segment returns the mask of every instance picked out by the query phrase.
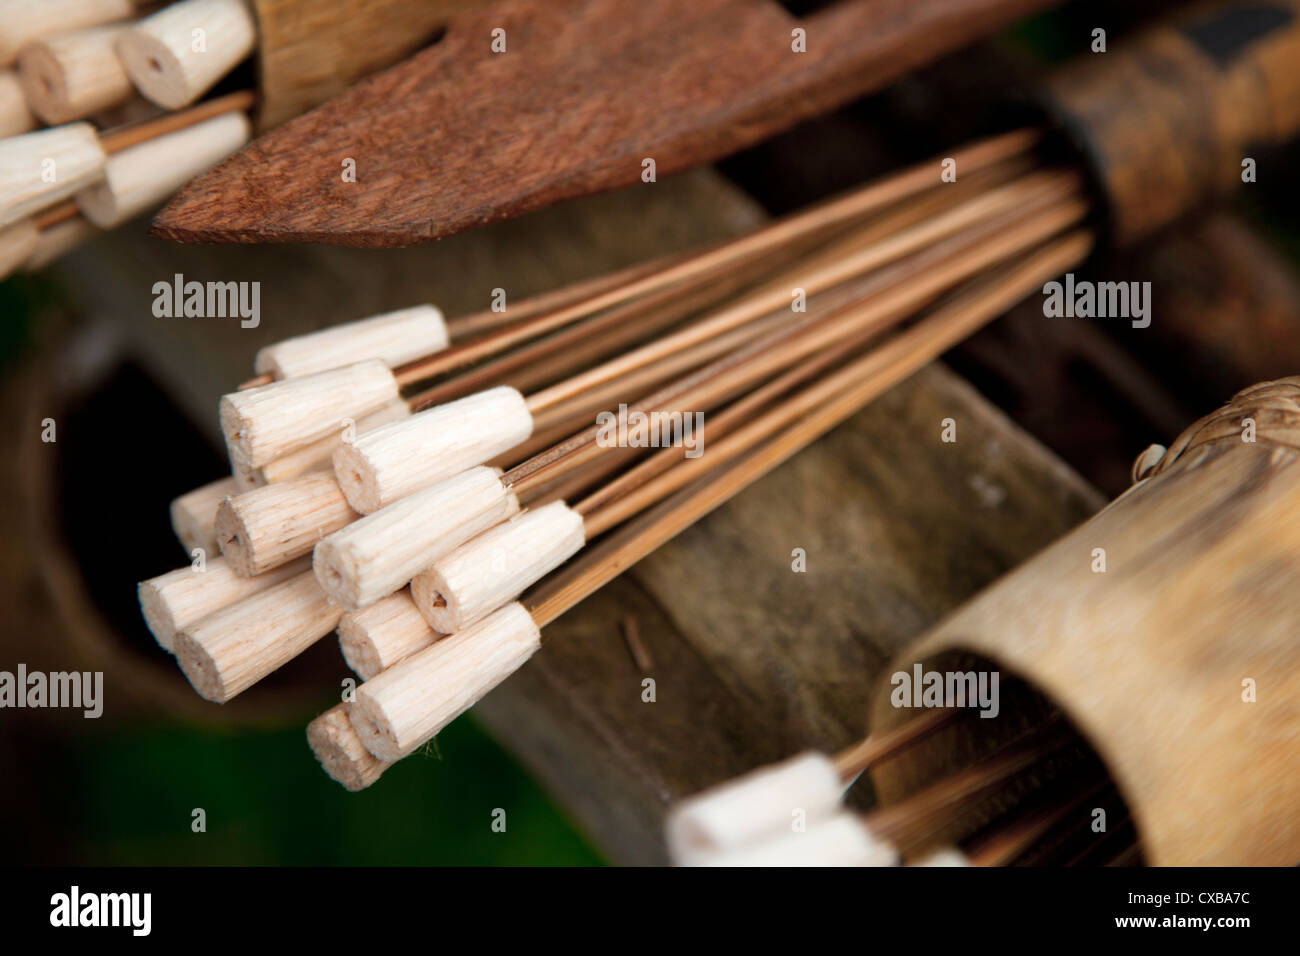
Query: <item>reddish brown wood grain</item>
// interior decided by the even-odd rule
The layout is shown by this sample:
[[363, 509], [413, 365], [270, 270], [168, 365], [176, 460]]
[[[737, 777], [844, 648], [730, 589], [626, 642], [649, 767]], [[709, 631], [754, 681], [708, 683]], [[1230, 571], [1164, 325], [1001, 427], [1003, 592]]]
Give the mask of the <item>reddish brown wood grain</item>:
[[[770, 0], [549, 0], [511, 0], [455, 19], [440, 43], [271, 133], [182, 191], [154, 222], [155, 235], [182, 241], [311, 241], [368, 246], [404, 245], [432, 240], [572, 197], [638, 182], [648, 156], [660, 177], [718, 158], [874, 89], [917, 65], [1056, 0], [846, 0], [799, 22]], [[807, 53], [792, 52], [792, 29], [807, 30]], [[491, 52], [492, 30], [506, 30], [506, 53]], [[356, 160], [357, 182], [342, 181], [342, 162]]]

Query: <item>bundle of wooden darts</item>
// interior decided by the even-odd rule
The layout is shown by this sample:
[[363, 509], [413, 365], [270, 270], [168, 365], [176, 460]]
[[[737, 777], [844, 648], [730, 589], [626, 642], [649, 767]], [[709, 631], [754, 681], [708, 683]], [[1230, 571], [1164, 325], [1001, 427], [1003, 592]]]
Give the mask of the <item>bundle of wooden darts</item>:
[[1091, 245], [1077, 173], [1042, 167], [1035, 154], [1039, 134], [1029, 129], [982, 141], [955, 153], [956, 183], [939, 157], [726, 243], [577, 284], [506, 308], [449, 321], [428, 304], [280, 342], [258, 353], [254, 379], [219, 402], [233, 473], [172, 503], [173, 526], [187, 549], [203, 548], [209, 557], [139, 585], [147, 624], [203, 697], [226, 702], [337, 628], [344, 657], [363, 680], [354, 697], [313, 721], [308, 737], [327, 771], [351, 790], [367, 786], [523, 664], [541, 645], [541, 628], [650, 551], [1047, 281], [1084, 259]]
[[[359, 78], [398, 61], [424, 44], [447, 15], [446, 5], [397, 0], [368, 0], [364, 3], [279, 3], [237, 0], [0, 0], [0, 279], [15, 271], [40, 269], [75, 246], [164, 202], [183, 185], [244, 147], [256, 126], [263, 132], [334, 96]], [[241, 66], [257, 58], [257, 90], [215, 95], [236, 84]]]

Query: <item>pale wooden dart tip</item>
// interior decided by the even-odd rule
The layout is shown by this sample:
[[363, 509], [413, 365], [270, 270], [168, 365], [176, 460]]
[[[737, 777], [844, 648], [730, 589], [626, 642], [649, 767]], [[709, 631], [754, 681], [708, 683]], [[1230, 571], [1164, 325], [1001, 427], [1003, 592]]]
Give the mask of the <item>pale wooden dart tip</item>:
[[339, 704], [322, 714], [309, 723], [307, 730], [308, 743], [325, 772], [348, 791], [357, 792], [375, 783], [391, 764], [378, 760], [365, 749], [347, 717], [344, 705]]
[[[333, 474], [332, 457], [335, 451], [350, 438], [347, 428], [341, 427], [334, 432], [298, 450], [279, 457], [263, 466], [258, 472], [264, 483], [273, 483], [301, 476], [314, 471], [325, 471]], [[390, 423], [408, 418], [411, 413], [409, 407], [404, 401], [396, 400], [377, 411], [356, 420], [352, 433], [359, 435]]]
[[21, 81], [13, 70], [0, 70], [0, 139], [28, 132], [36, 128], [39, 123], [27, 104]]
[[61, 34], [30, 43], [20, 53], [17, 67], [27, 101], [32, 111], [49, 126], [90, 117], [131, 97], [134, 90], [116, 54], [115, 43], [125, 26], [108, 24]]
[[195, 102], [232, 69], [253, 52], [256, 41], [256, 25], [251, 11], [243, 0], [185, 0], [172, 4], [132, 26], [118, 40], [117, 51], [126, 72], [138, 90], [150, 100], [167, 109], [176, 110]]
[[970, 859], [956, 847], [948, 846], [930, 852], [912, 865], [923, 867], [969, 867], [973, 865]]
[[176, 633], [173, 649], [179, 665], [197, 692], [206, 699], [219, 703], [227, 702], [306, 650], [335, 628], [343, 612], [329, 602], [310, 572], [305, 572], [210, 615]]
[[465, 630], [442, 639], [362, 684], [357, 690], [355, 701], [347, 705], [349, 720], [367, 749], [377, 758], [391, 762], [410, 754], [518, 669], [540, 648], [540, 631], [525, 607], [515, 602]]
[[316, 545], [313, 554], [314, 573], [333, 601], [349, 610], [357, 610], [399, 590], [430, 563], [477, 534], [519, 512], [518, 498], [502, 484], [499, 470], [482, 466], [463, 472], [439, 484], [402, 499], [331, 534]]
[[899, 865], [899, 856], [894, 847], [874, 836], [865, 824], [854, 814], [842, 812], [832, 818], [808, 825], [803, 832], [787, 832], [766, 841], [727, 852], [698, 859], [692, 865], [719, 867], [885, 867]]
[[38, 246], [39, 238], [39, 231], [31, 219], [24, 219], [4, 227], [0, 227], [0, 279], [21, 267], [31, 256]]
[[78, 193], [76, 199], [79, 208], [88, 220], [104, 229], [111, 229], [160, 204], [188, 181], [211, 168], [247, 143], [252, 133], [251, 123], [245, 112], [232, 111], [179, 131], [160, 136], [112, 155], [104, 165], [103, 179]]
[[514, 388], [500, 386], [422, 411], [407, 419], [369, 432], [336, 452], [332, 462], [341, 487], [355, 509], [366, 515], [403, 497], [491, 459], [526, 440], [532, 434], [533, 420], [523, 396]]
[[234, 480], [228, 476], [177, 497], [170, 504], [171, 527], [188, 554], [197, 548], [203, 549], [208, 556], [214, 557], [220, 553], [214, 525], [218, 507], [226, 497], [237, 493]]
[[398, 385], [392, 373], [382, 361], [374, 359], [343, 367], [226, 394], [220, 401], [220, 420], [231, 461], [251, 468], [260, 468], [279, 457], [296, 451], [341, 429], [345, 420], [355, 420], [378, 410], [398, 399]]
[[238, 574], [250, 578], [310, 552], [323, 537], [345, 526], [359, 517], [347, 504], [332, 474], [319, 471], [299, 478], [267, 485], [226, 498], [219, 503], [215, 515], [215, 533], [222, 554]]
[[35, 247], [21, 269], [26, 272], [33, 272], [44, 268], [78, 246], [102, 234], [100, 230], [79, 215], [40, 230]]
[[412, 579], [411, 594], [421, 615], [431, 628], [442, 633], [456, 633], [516, 598], [532, 584], [576, 554], [585, 544], [583, 517], [560, 500], [523, 513], [476, 536], [436, 561]]
[[31, 42], [45, 37], [129, 18], [135, 13], [137, 4], [132, 0], [0, 0], [0, 67], [13, 63], [22, 48]]
[[240, 577], [222, 558], [213, 556], [205, 562], [205, 571], [198, 572], [188, 565], [138, 584], [138, 597], [146, 623], [160, 646], [170, 652], [174, 652], [177, 633], [208, 616], [302, 574], [308, 569], [306, 559], [255, 578]]
[[809, 825], [832, 817], [840, 808], [845, 786], [833, 760], [825, 754], [808, 751], [774, 765], [762, 767], [682, 801], [670, 811], [664, 826], [670, 856], [681, 866], [709, 856], [739, 851], [763, 840], [789, 831], [798, 810]]
[[260, 349], [255, 358], [255, 371], [260, 374], [272, 374], [277, 380], [302, 376], [373, 358], [381, 360], [391, 368], [420, 357], [445, 349], [450, 341], [443, 314], [434, 306], [426, 304], [387, 313], [280, 341]]
[[22, 219], [75, 193], [102, 176], [106, 155], [99, 141], [95, 128], [89, 123], [80, 122], [16, 136], [0, 141], [0, 227]]
[[364, 680], [368, 680], [414, 653], [427, 647], [444, 636], [430, 628], [415, 606], [408, 591], [404, 589], [357, 611], [345, 613], [337, 628], [341, 652], [350, 669]]

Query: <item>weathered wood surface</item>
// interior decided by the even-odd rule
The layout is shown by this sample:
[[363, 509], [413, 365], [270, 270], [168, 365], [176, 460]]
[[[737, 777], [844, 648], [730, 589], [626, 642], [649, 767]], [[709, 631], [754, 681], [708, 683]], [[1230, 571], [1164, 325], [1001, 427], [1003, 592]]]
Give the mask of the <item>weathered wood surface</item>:
[[[660, 822], [669, 801], [755, 766], [807, 747], [835, 748], [865, 728], [867, 688], [894, 651], [949, 609], [1086, 517], [1100, 501], [1083, 482], [948, 371], [933, 365], [727, 505], [549, 628], [546, 646], [526, 668], [476, 708], [475, 713], [551, 790], [613, 862], [663, 862]], [[217, 395], [248, 372], [257, 346], [313, 327], [431, 299], [453, 315], [481, 308], [494, 287], [505, 286], [512, 297], [739, 229], [758, 220], [756, 207], [710, 173], [702, 172], [653, 187], [597, 197], [449, 240], [435, 248], [381, 252], [332, 248], [178, 247], [126, 234], [72, 256], [58, 272], [87, 308], [110, 313], [197, 423], [215, 436]], [[161, 319], [151, 316], [151, 285], [180, 271], [192, 279], [262, 280], [262, 326], [244, 331], [234, 319]], [[647, 673], [634, 664], [621, 628], [630, 615], [653, 662]], [[944, 418], [956, 420], [957, 442], [939, 440]], [[642, 679], [656, 680], [656, 703], [642, 702]], [[807, 553], [807, 573], [791, 571], [795, 547]], [[333, 685], [321, 684], [321, 710], [329, 704]]]

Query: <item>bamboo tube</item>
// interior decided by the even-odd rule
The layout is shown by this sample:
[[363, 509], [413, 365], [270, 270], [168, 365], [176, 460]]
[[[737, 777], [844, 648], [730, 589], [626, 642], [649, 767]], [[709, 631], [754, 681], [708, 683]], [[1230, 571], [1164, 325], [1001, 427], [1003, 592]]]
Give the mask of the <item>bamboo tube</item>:
[[0, 141], [0, 227], [22, 219], [77, 192], [101, 176], [106, 155], [94, 127], [88, 123], [78, 122], [54, 128], [27, 133]]
[[[458, 634], [450, 635], [410, 657], [403, 664], [381, 673], [358, 688], [355, 701], [347, 705], [350, 722], [369, 752], [389, 763], [409, 754], [521, 666], [540, 646], [540, 631], [527, 611], [520, 604], [510, 604]], [[408, 663], [429, 679], [415, 682], [406, 679]]]
[[313, 568], [323, 588], [335, 602], [348, 610], [360, 609], [405, 587], [414, 575], [438, 557], [517, 512], [520, 505], [514, 493], [502, 485], [499, 470], [480, 466], [466, 471], [363, 518], [324, 538], [313, 551]]
[[231, 461], [257, 469], [278, 457], [298, 450], [330, 434], [346, 419], [360, 417], [374, 412], [398, 399], [397, 384], [387, 366], [376, 358], [344, 367], [227, 394], [220, 401], [221, 423]]
[[297, 377], [340, 367], [371, 358], [380, 359], [391, 368], [419, 356], [434, 353], [446, 348], [449, 342], [447, 326], [441, 311], [431, 305], [419, 305], [280, 341], [260, 349], [255, 358], [255, 371], [260, 374], [271, 374], [276, 380]]
[[307, 562], [303, 560], [255, 578], [240, 577], [220, 556], [207, 559], [205, 571], [199, 572], [188, 566], [140, 583], [137, 596], [147, 625], [162, 649], [175, 652], [176, 634], [203, 619], [237, 603], [275, 587], [289, 579], [300, 576], [307, 570]]
[[0, 0], [0, 67], [12, 64], [22, 48], [31, 42], [62, 33], [128, 18], [136, 11], [136, 3], [131, 0]]
[[116, 54], [115, 44], [125, 27], [119, 23], [63, 33], [30, 43], [19, 54], [17, 67], [29, 108], [47, 124], [56, 125], [86, 118], [128, 99], [134, 90]]
[[210, 483], [174, 499], [170, 506], [171, 523], [174, 532], [188, 554], [197, 548], [203, 549], [208, 556], [215, 556], [220, 553], [214, 525], [218, 507], [226, 497], [236, 493], [235, 483], [232, 478], [226, 477]]
[[[334, 467], [339, 483], [350, 504], [362, 514], [371, 514], [407, 495], [488, 460], [525, 440], [532, 432], [533, 423], [522, 394], [503, 385], [421, 412], [407, 419], [359, 436], [353, 444], [338, 448], [333, 457]], [[430, 454], [430, 445], [436, 443], [437, 454]]]
[[84, 216], [100, 228], [111, 229], [160, 203], [196, 175], [207, 170], [246, 144], [251, 136], [251, 122], [245, 113], [236, 111], [223, 114], [183, 130], [164, 135], [122, 151], [108, 158], [104, 167], [103, 180], [77, 193], [77, 204]]
[[0, 278], [15, 270], [25, 263], [37, 249], [39, 244], [39, 231], [30, 219], [23, 219], [6, 226], [0, 227]]
[[345, 613], [338, 627], [340, 649], [350, 668], [364, 680], [368, 680], [412, 654], [429, 646], [443, 636], [431, 629], [420, 614], [407, 591], [401, 590], [357, 611]]
[[272, 587], [207, 616], [175, 633], [173, 649], [178, 663], [196, 691], [206, 699], [223, 704], [291, 660], [336, 628], [343, 611], [330, 603], [310, 572], [302, 572]]
[[101, 231], [79, 214], [71, 218], [40, 229], [35, 246], [22, 267], [23, 271], [33, 272], [41, 269], [60, 258], [72, 249], [101, 234]]
[[299, 478], [267, 485], [223, 499], [216, 508], [214, 528], [221, 552], [236, 573], [245, 577], [253, 577], [310, 552], [321, 539], [351, 522], [358, 516], [348, 505], [331, 473], [317, 472]]
[[[899, 656], [896, 668], [944, 669], [955, 656], [1021, 676], [1062, 709], [1102, 758], [1132, 812], [1144, 855], [1153, 865], [1290, 865], [1300, 858], [1300, 833], [1293, 810], [1300, 802], [1300, 748], [1295, 746], [1300, 719], [1300, 647], [1294, 637], [1300, 626], [1300, 464], [1300, 379], [1287, 379], [1240, 393], [1227, 407], [1183, 433], [1148, 477], [1074, 532], [980, 594]], [[872, 773], [883, 805], [905, 798], [934, 777], [940, 759], [934, 747], [922, 747]], [[881, 691], [872, 702], [872, 726], [888, 727], [904, 717]], [[980, 725], [953, 744], [978, 753]], [[1245, 418], [1257, 422], [1255, 441], [1243, 441]], [[1105, 573], [1099, 573], [1097, 549], [1104, 549]]]
[[36, 128], [38, 123], [27, 103], [20, 79], [14, 71], [0, 68], [0, 139], [28, 132]]
[[433, 630], [446, 634], [459, 631], [519, 596], [528, 587], [578, 552], [586, 542], [582, 515], [558, 501], [527, 511], [481, 534], [437, 560], [411, 580], [411, 595], [420, 614]]
[[243, 0], [184, 0], [172, 4], [133, 25], [119, 40], [117, 50], [124, 69], [140, 92], [150, 100], [167, 109], [180, 109], [196, 101], [241, 61], [252, 53], [256, 42], [256, 26], [252, 12]]
[[339, 704], [314, 719], [307, 727], [308, 744], [328, 775], [347, 789], [354, 792], [364, 789], [377, 781], [390, 764], [377, 760], [365, 748], [347, 718], [344, 706]]

